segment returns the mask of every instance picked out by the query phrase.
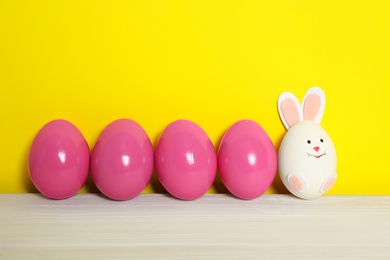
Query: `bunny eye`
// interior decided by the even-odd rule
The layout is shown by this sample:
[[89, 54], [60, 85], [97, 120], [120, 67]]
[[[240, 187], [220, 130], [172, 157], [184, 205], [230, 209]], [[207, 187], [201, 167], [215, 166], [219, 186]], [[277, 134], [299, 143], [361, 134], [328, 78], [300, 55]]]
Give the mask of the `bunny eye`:
[[320, 139], [320, 142], [323, 143], [325, 141], [322, 139]]
[[311, 140], [307, 140], [307, 143], [310, 144], [311, 144]]

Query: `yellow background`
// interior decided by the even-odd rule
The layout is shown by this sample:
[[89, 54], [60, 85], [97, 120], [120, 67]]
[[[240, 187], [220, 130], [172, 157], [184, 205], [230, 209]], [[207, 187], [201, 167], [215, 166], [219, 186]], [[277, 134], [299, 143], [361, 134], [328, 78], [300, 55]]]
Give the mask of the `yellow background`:
[[[254, 120], [261, 124], [278, 148], [285, 131], [277, 113], [277, 98], [282, 91], [292, 91], [300, 100], [311, 86], [322, 86], [327, 96], [327, 104], [322, 124], [333, 139], [337, 149], [339, 162], [338, 168], [339, 178], [330, 194], [390, 194], [389, 146], [390, 66], [390, 1], [285, 1], [247, 1], [243, 0], [211, 1], [107, 1], [29, 1], [1, 0], [0, 5], [0, 192], [35, 192], [28, 176], [26, 159], [29, 147], [37, 131], [48, 121], [62, 117], [74, 123], [82, 132], [92, 148], [101, 130], [110, 122], [121, 117], [133, 118], [143, 126], [155, 145], [159, 135], [170, 122], [184, 117], [199, 124], [209, 135], [216, 147], [227, 128], [236, 121], [245, 118]], [[144, 192], [162, 191], [155, 176]], [[285, 192], [278, 177], [269, 192]], [[218, 179], [210, 192], [221, 192], [225, 190]], [[90, 179], [81, 192], [96, 191]]]

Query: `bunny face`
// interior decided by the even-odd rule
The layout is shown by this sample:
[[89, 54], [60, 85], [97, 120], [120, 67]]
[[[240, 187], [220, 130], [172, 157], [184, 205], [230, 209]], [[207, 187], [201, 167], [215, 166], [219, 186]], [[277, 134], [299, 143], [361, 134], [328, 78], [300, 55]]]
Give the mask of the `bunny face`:
[[304, 166], [304, 165], [313, 166], [319, 165], [322, 168], [327, 168], [326, 166], [330, 163], [336, 160], [336, 152], [331, 138], [323, 128], [315, 122], [306, 120], [296, 124], [288, 131], [283, 140], [279, 153], [282, 158], [286, 157], [287, 160], [291, 160], [290, 165], [298, 164]]
[[282, 181], [288, 190], [297, 197], [305, 199], [313, 199], [319, 197], [333, 186], [337, 176], [336, 171], [337, 160], [336, 153], [332, 140], [325, 130], [319, 125], [324, 111], [325, 101], [325, 97], [324, 93], [321, 89], [314, 87], [308, 91], [301, 106], [295, 96], [290, 93], [284, 93], [279, 97], [278, 106], [281, 118], [288, 131], [283, 140], [278, 155], [278, 163], [279, 173]]

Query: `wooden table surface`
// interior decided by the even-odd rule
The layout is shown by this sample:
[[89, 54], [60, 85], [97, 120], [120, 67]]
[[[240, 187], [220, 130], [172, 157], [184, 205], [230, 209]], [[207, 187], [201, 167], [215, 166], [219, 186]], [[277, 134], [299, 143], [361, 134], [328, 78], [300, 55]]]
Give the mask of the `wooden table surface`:
[[38, 194], [0, 194], [0, 259], [390, 259], [390, 196], [324, 196], [316, 200], [306, 201], [287, 195], [264, 195], [256, 200], [246, 201], [224, 194], [206, 195], [196, 201], [182, 201], [163, 194], [143, 194], [131, 200], [122, 202], [110, 200], [98, 194], [79, 194], [67, 200], [50, 200]]

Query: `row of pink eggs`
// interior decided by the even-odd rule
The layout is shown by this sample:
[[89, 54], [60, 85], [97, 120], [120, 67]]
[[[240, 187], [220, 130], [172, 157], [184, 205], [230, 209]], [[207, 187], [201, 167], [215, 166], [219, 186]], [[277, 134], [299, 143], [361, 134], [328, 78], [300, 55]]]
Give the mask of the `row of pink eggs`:
[[111, 123], [102, 130], [90, 154], [89, 147], [82, 133], [71, 123], [65, 120], [54, 120], [43, 126], [34, 139], [29, 152], [28, 166], [31, 179], [36, 188], [45, 196], [55, 199], [64, 199], [73, 196], [84, 184], [90, 171], [94, 182], [102, 193], [113, 200], [128, 200], [138, 195], [148, 184], [155, 168], [159, 180], [166, 190], [175, 197], [185, 200], [194, 200], [204, 195], [213, 183], [218, 169], [223, 183], [232, 194], [242, 199], [253, 199], [262, 195], [271, 185], [275, 177], [277, 166], [277, 158], [275, 149], [272, 142], [267, 134], [260, 125], [250, 120], [242, 120], [235, 123], [227, 130], [220, 143], [217, 154], [210, 139], [200, 126], [189, 120], [177, 120], [168, 125], [159, 138], [154, 152], [153, 146], [145, 130], [135, 121], [128, 119], [120, 119]]

